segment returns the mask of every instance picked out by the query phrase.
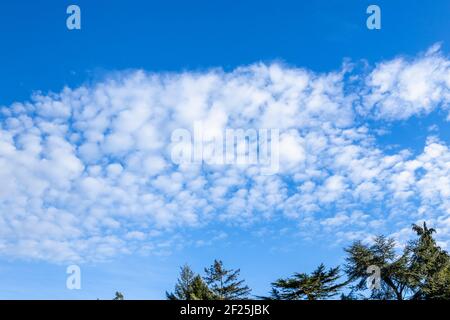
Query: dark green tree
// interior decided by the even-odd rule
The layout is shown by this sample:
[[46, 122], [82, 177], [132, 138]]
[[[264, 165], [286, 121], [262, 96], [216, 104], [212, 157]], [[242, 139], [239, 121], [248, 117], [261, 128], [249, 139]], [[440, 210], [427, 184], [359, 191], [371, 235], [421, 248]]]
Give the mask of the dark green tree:
[[450, 258], [448, 254], [437, 245], [433, 235], [436, 231], [432, 228], [428, 228], [425, 221], [422, 226], [413, 224], [412, 228], [416, 232], [418, 239], [410, 242], [408, 249], [411, 253], [411, 286], [416, 290], [411, 299], [450, 299]]
[[181, 268], [180, 276], [178, 280], [173, 293], [166, 293], [167, 299], [172, 300], [212, 300], [214, 296], [200, 276], [195, 274], [187, 264]]
[[221, 300], [238, 300], [247, 298], [251, 291], [248, 286], [244, 284], [246, 282], [243, 280], [239, 280], [240, 270], [226, 270], [223, 265], [222, 261], [216, 259], [213, 264], [209, 268], [205, 268], [205, 275], [204, 279], [206, 283], [216, 299]]
[[367, 298], [361, 294], [357, 293], [353, 291], [351, 291], [347, 293], [341, 293], [340, 298], [340, 300], [367, 300]]
[[211, 291], [203, 280], [201, 276], [197, 274], [194, 278], [190, 288], [188, 296], [189, 300], [214, 300], [215, 298], [214, 294]]
[[395, 249], [396, 245], [393, 239], [380, 236], [376, 238], [374, 244], [370, 246], [357, 242], [345, 250], [348, 254], [345, 270], [350, 280], [357, 283], [352, 288], [357, 291], [363, 291], [367, 289], [367, 280], [370, 275], [366, 270], [371, 264], [380, 268], [380, 289], [372, 290], [370, 299], [450, 299], [450, 258], [447, 252], [440, 248], [433, 237], [435, 229], [429, 228], [424, 221], [422, 226], [413, 224], [412, 228], [419, 238], [411, 241], [401, 253], [397, 254]]
[[367, 281], [372, 274], [367, 271], [370, 266], [377, 266], [380, 270], [380, 287], [371, 291], [371, 299], [393, 299], [402, 300], [411, 292], [410, 287], [410, 281], [411, 273], [409, 269], [409, 255], [407, 249], [400, 255], [396, 254], [395, 249], [396, 245], [394, 240], [383, 236], [379, 236], [375, 238], [373, 245], [364, 245], [361, 241], [354, 242], [350, 247], [345, 249], [348, 255], [346, 259], [345, 271], [348, 276], [350, 282], [357, 283], [352, 287], [356, 291], [368, 290]]
[[116, 291], [115, 294], [115, 298], [114, 296], [113, 300], [124, 300], [124, 295], [120, 292]]
[[180, 268], [180, 275], [175, 286], [175, 288], [173, 293], [168, 293], [166, 292], [167, 299], [172, 300], [188, 300], [189, 296], [190, 288], [194, 279], [195, 275], [194, 273], [188, 265], [184, 265], [184, 266]]
[[327, 271], [324, 264], [320, 264], [317, 269], [313, 271], [310, 275], [305, 273], [295, 273], [292, 277], [285, 279], [280, 279], [272, 283], [272, 290], [270, 299], [281, 300], [313, 300], [326, 299], [334, 296], [347, 284], [344, 282], [339, 282], [340, 277], [340, 271], [339, 267], [331, 268]]

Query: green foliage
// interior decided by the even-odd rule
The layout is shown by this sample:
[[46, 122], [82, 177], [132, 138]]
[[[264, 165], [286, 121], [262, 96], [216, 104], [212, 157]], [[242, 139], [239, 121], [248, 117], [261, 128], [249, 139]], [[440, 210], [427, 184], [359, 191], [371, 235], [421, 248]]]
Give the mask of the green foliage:
[[124, 300], [124, 295], [120, 292], [116, 291], [115, 294], [115, 298], [114, 296], [113, 300]]
[[350, 280], [356, 282], [353, 289], [361, 291], [367, 289], [366, 282], [368, 277], [367, 268], [371, 265], [379, 266], [381, 273], [381, 289], [373, 290], [370, 299], [450, 299], [450, 256], [437, 245], [433, 237], [434, 229], [428, 227], [424, 221], [423, 226], [413, 225], [412, 228], [419, 238], [411, 242], [400, 253], [396, 253], [396, 245], [394, 240], [381, 236], [377, 237], [371, 246], [365, 245], [360, 242], [356, 242], [346, 250], [348, 255], [345, 270]]
[[413, 225], [413, 229], [419, 237], [417, 240], [410, 242], [408, 249], [411, 254], [411, 270], [412, 274], [411, 281], [411, 286], [416, 290], [412, 298], [415, 299], [450, 299], [450, 259], [447, 253], [438, 246], [432, 235], [436, 231], [432, 228], [428, 228], [425, 222], [423, 226]]
[[201, 276], [197, 275], [196, 275], [191, 285], [191, 289], [189, 295], [190, 300], [214, 300], [215, 298], [214, 294], [211, 291], [203, 280]]
[[167, 299], [172, 300], [210, 300], [214, 299], [214, 296], [200, 276], [195, 274], [187, 264], [181, 268], [180, 276], [178, 280], [173, 293], [166, 293]]
[[327, 271], [324, 265], [322, 264], [310, 275], [303, 273], [295, 273], [292, 277], [285, 279], [280, 279], [273, 283], [272, 282], [272, 287], [271, 299], [290, 300], [302, 300], [306, 299], [309, 300], [326, 299], [335, 296], [346, 283], [344, 282], [340, 283], [338, 281], [340, 277], [340, 272], [339, 267], [331, 268]]
[[353, 290], [348, 293], [344, 294], [345, 293], [341, 293], [340, 298], [340, 300], [368, 300], [363, 295], [356, 293]]
[[205, 275], [204, 279], [210, 289], [214, 295], [216, 299], [221, 300], [233, 300], [246, 299], [251, 291], [248, 286], [244, 285], [245, 280], [239, 280], [240, 270], [226, 270], [223, 265], [222, 261], [216, 259], [213, 264], [209, 268], [205, 268]]
[[346, 259], [345, 271], [350, 281], [355, 281], [356, 285], [353, 288], [357, 290], [363, 290], [367, 289], [367, 279], [371, 274], [366, 271], [370, 266], [377, 266], [380, 270], [381, 281], [380, 288], [372, 291], [371, 298], [376, 299], [392, 299], [403, 300], [409, 289], [409, 284], [410, 272], [408, 268], [408, 251], [398, 256], [395, 251], [396, 244], [394, 240], [383, 236], [377, 236], [373, 244], [369, 246], [364, 244], [359, 240], [349, 247], [345, 249], [348, 255]]
[[[340, 293], [340, 300], [380, 299], [385, 300], [424, 299], [450, 299], [450, 257], [447, 252], [440, 248], [433, 237], [435, 230], [427, 227], [425, 221], [422, 226], [416, 225], [411, 226], [418, 238], [409, 242], [405, 248], [400, 249], [393, 239], [382, 236], [376, 237], [372, 243], [368, 244], [358, 241], [344, 249], [347, 255], [344, 271], [347, 276], [347, 281], [341, 281], [340, 267], [326, 269], [322, 263], [311, 274], [297, 273], [290, 277], [273, 282], [270, 296], [260, 298], [274, 300], [311, 300], [335, 298]], [[228, 270], [224, 268], [222, 261], [216, 260], [209, 268], [205, 268], [205, 276], [196, 275], [188, 266], [181, 267], [181, 273], [173, 293], [166, 293], [168, 299], [179, 300], [234, 300], [247, 298], [251, 291], [244, 281], [239, 279], [240, 270]], [[373, 274], [367, 271], [372, 265], [380, 269], [379, 286], [371, 291], [367, 286], [368, 279], [372, 279]], [[117, 291], [115, 300], [123, 300], [123, 295]]]
[[172, 300], [188, 300], [190, 288], [191, 285], [195, 276], [194, 272], [191, 269], [188, 265], [183, 265], [185, 266], [181, 267], [179, 280], [178, 278], [177, 283], [175, 286], [175, 289], [173, 293], [168, 293], [166, 292], [167, 299]]

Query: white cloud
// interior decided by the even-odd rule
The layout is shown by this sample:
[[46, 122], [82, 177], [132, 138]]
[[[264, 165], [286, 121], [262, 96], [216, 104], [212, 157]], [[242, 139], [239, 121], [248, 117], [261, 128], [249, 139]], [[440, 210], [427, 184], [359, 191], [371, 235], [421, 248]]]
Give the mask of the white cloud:
[[441, 108], [448, 111], [450, 104], [450, 61], [440, 53], [440, 45], [435, 45], [424, 54], [415, 59], [409, 60], [402, 58], [398, 58], [391, 61], [380, 63], [371, 73], [367, 79], [367, 84], [368, 94], [364, 96], [365, 108], [370, 108], [377, 118], [384, 118], [392, 120], [401, 119], [406, 119], [414, 115], [428, 114], [437, 108]]
[[[132, 252], [162, 252], [158, 242], [175, 246], [172, 235], [180, 229], [203, 227], [217, 221], [237, 227], [282, 218], [290, 220], [307, 238], [325, 236], [349, 240], [382, 232], [394, 232], [389, 227], [402, 228], [419, 219], [428, 219], [437, 226], [443, 242], [450, 240], [450, 152], [446, 143], [435, 138], [429, 139], [422, 153], [416, 156], [404, 151], [388, 155], [376, 142], [374, 135], [379, 128], [368, 125], [363, 116], [385, 120], [405, 119], [413, 115], [423, 115], [439, 108], [447, 111], [449, 100], [449, 62], [436, 47], [412, 61], [400, 58], [378, 64], [364, 79], [358, 88], [348, 82], [344, 71], [321, 74], [276, 64], [257, 64], [240, 68], [228, 73], [218, 70], [199, 73], [150, 74], [140, 71], [122, 74], [94, 85], [64, 90], [59, 94], [35, 95], [31, 102], [14, 104], [0, 111], [0, 254], [24, 258], [44, 259], [59, 262], [105, 259]], [[254, 166], [190, 164], [177, 165], [171, 162], [169, 145], [172, 131], [178, 128], [192, 129], [195, 121], [203, 121], [211, 131], [227, 128], [280, 129], [280, 173], [272, 176], [261, 176]]]

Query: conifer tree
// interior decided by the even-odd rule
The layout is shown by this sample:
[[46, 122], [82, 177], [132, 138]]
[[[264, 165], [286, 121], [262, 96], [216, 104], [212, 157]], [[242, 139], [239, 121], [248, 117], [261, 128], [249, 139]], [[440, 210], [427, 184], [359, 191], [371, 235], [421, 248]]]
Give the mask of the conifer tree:
[[295, 273], [292, 277], [285, 279], [280, 279], [273, 283], [272, 284], [272, 291], [270, 299], [281, 300], [316, 300], [329, 298], [335, 296], [346, 283], [344, 282], [338, 282], [340, 275], [339, 267], [331, 268], [327, 271], [324, 264], [320, 264], [317, 269], [313, 271], [311, 275], [304, 273]]
[[124, 295], [120, 292], [116, 291], [115, 294], [115, 298], [114, 296], [113, 300], [124, 300]]
[[184, 265], [184, 266], [180, 268], [180, 275], [175, 286], [174, 292], [172, 293], [168, 293], [166, 292], [167, 299], [172, 300], [188, 300], [190, 288], [194, 279], [195, 275], [194, 273], [188, 265]]
[[221, 300], [238, 300], [247, 298], [251, 291], [248, 286], [244, 284], [245, 280], [239, 280], [240, 270], [226, 270], [223, 265], [222, 261], [216, 259], [213, 264], [209, 268], [205, 268], [205, 275], [204, 279], [209, 288], [214, 295], [216, 299]]
[[180, 276], [178, 280], [173, 293], [166, 293], [167, 299], [172, 300], [212, 300], [214, 296], [200, 276], [195, 274], [187, 264], [181, 268]]
[[211, 291], [203, 280], [201, 276], [200, 275], [196, 275], [193, 280], [188, 294], [188, 300], [214, 300], [215, 298], [214, 294]]
[[424, 221], [423, 226], [413, 224], [412, 228], [420, 238], [410, 243], [408, 247], [411, 253], [411, 284], [415, 291], [412, 299], [450, 299], [450, 258], [448, 254], [437, 245], [433, 235], [436, 231], [432, 228], [428, 228]]
[[348, 276], [349, 281], [356, 282], [353, 289], [357, 291], [367, 290], [367, 279], [372, 274], [367, 272], [370, 266], [377, 266], [380, 270], [380, 287], [371, 292], [371, 299], [393, 299], [402, 300], [407, 296], [410, 291], [410, 284], [409, 255], [407, 251], [400, 255], [397, 254], [395, 250], [396, 245], [394, 240], [383, 236], [377, 236], [372, 245], [366, 245], [359, 241], [354, 242], [351, 246], [345, 249], [348, 255], [346, 259], [345, 271]]
[[348, 254], [346, 268], [346, 272], [351, 280], [357, 282], [353, 289], [357, 291], [367, 290], [366, 281], [369, 276], [366, 269], [371, 265], [379, 266], [380, 270], [381, 287], [371, 293], [370, 299], [450, 299], [450, 256], [437, 245], [433, 235], [436, 231], [424, 222], [422, 226], [413, 224], [412, 228], [419, 238], [411, 241], [401, 254], [397, 254], [395, 250], [396, 245], [393, 239], [388, 239], [382, 236], [377, 237], [373, 245], [369, 246], [357, 241], [346, 250]]

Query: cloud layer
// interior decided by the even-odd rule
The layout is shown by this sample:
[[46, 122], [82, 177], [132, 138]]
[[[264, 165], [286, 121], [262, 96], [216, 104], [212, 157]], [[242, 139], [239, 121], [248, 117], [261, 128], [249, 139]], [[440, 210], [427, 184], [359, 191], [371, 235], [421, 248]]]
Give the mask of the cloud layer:
[[[100, 260], [135, 251], [156, 252], [162, 247], [175, 245], [171, 241], [180, 228], [206, 228], [217, 221], [236, 227], [282, 219], [288, 221], [300, 235], [308, 238], [327, 237], [342, 241], [369, 236], [381, 231], [395, 232], [401, 239], [412, 222], [425, 219], [437, 227], [443, 242], [450, 240], [450, 151], [447, 143], [434, 136], [429, 137], [422, 152], [414, 154], [405, 149], [393, 154], [377, 144], [375, 132], [386, 121], [393, 122], [436, 112], [448, 117], [450, 98], [450, 60], [435, 46], [413, 59], [401, 58], [382, 62], [364, 72], [350, 71], [348, 65], [337, 71], [324, 74], [277, 64], [257, 64], [238, 68], [228, 73], [218, 70], [197, 73], [155, 74], [142, 71], [119, 73], [97, 84], [46, 95], [36, 94], [30, 101], [1, 108], [0, 124], [0, 255], [63, 262]], [[172, 131], [179, 128], [191, 129], [195, 121], [202, 121], [211, 131], [229, 128], [275, 128], [280, 130], [280, 173], [263, 177], [254, 166], [192, 164], [176, 165], [170, 159], [170, 139]]]

